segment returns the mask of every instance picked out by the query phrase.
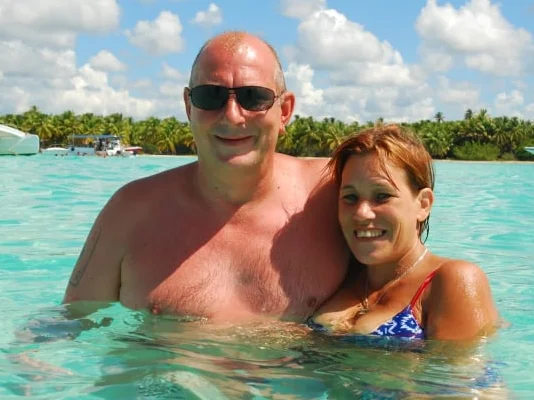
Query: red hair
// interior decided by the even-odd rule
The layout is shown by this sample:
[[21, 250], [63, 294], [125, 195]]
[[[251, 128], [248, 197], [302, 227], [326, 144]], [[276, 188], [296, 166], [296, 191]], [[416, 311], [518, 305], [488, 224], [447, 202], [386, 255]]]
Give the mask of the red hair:
[[[413, 134], [397, 125], [385, 125], [362, 130], [345, 140], [334, 152], [328, 166], [335, 182], [339, 186], [344, 167], [350, 157], [372, 153], [377, 154], [381, 166], [393, 185], [395, 185], [386, 168], [386, 162], [404, 170], [408, 178], [408, 182], [414, 193], [426, 188], [434, 189], [434, 172], [432, 158], [421, 141]], [[429, 217], [424, 221], [419, 223], [418, 232], [420, 239], [425, 232], [428, 237], [429, 225]]]

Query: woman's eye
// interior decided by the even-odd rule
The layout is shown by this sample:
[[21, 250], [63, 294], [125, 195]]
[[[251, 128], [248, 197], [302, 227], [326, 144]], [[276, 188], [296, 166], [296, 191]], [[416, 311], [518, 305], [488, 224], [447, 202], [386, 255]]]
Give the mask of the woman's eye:
[[392, 197], [393, 196], [387, 193], [380, 193], [376, 195], [376, 200], [380, 202], [384, 202], [388, 200], [388, 199]]
[[341, 200], [346, 203], [353, 203], [357, 202], [358, 198], [356, 195], [352, 194], [346, 194], [341, 197]]

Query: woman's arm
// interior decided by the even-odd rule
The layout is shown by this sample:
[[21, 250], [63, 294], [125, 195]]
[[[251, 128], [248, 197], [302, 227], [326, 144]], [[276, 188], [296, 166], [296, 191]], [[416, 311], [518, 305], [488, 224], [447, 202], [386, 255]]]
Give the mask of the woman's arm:
[[424, 305], [424, 311], [426, 315], [425, 333], [428, 338], [446, 340], [464, 340], [471, 339], [477, 336], [487, 334], [494, 330], [498, 317], [498, 313], [494, 304], [488, 280], [485, 274], [477, 265], [461, 260], [451, 260], [444, 263], [440, 268], [433, 279], [429, 293]]

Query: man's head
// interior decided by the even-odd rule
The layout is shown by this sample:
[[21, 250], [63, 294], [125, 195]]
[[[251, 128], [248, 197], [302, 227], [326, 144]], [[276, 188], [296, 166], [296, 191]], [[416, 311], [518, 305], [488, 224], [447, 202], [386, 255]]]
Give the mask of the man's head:
[[278, 57], [272, 47], [260, 38], [243, 32], [228, 32], [210, 39], [200, 50], [193, 64], [190, 80], [190, 86], [184, 90], [184, 101], [199, 154], [199, 159], [250, 165], [257, 165], [274, 153], [277, 138], [284, 130], [284, 126], [289, 122], [294, 106], [294, 95], [286, 91], [283, 73]]
[[237, 50], [238, 46], [242, 45], [245, 38], [253, 38], [264, 44], [271, 52], [275, 60], [274, 77], [277, 89], [281, 93], [286, 91], [286, 87], [285, 78], [280, 60], [276, 51], [269, 43], [259, 38], [246, 33], [247, 32], [234, 31], [230, 31], [215, 37], [207, 41], [201, 48], [197, 54], [192, 65], [189, 83], [190, 88], [197, 86], [197, 69], [199, 61], [204, 51], [209, 45], [218, 41], [223, 41], [225, 47], [229, 52], [233, 52]]

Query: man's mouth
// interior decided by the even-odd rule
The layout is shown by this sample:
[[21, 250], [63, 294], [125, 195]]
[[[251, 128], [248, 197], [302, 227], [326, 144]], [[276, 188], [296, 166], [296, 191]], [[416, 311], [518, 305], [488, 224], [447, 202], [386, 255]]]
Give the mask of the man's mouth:
[[354, 230], [354, 235], [359, 239], [371, 239], [378, 238], [384, 236], [386, 232], [385, 230], [377, 229], [368, 229], [364, 230]]
[[233, 145], [235, 145], [244, 143], [252, 138], [252, 136], [238, 137], [226, 137], [216, 136], [217, 139], [226, 144]]

